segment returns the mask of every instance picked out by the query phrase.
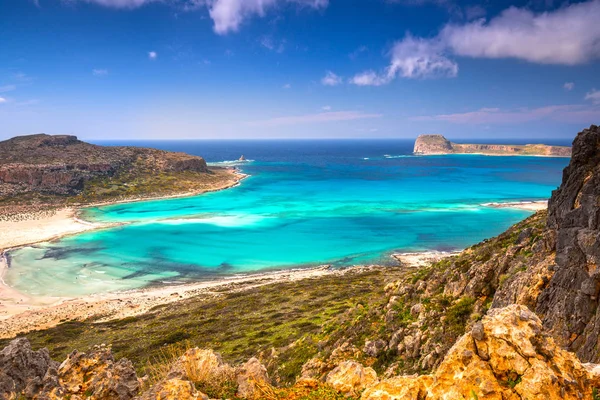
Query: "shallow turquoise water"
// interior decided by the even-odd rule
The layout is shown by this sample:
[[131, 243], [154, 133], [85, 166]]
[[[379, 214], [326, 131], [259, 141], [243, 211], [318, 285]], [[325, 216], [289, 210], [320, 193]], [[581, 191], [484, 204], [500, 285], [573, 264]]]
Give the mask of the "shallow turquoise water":
[[[345, 143], [294, 144], [295, 148], [278, 148], [260, 142], [246, 145], [257, 149], [249, 157], [256, 160], [240, 167], [252, 176], [236, 188], [189, 198], [135, 203], [88, 209], [84, 216], [92, 220], [130, 223], [122, 227], [81, 234], [54, 242], [24, 248], [11, 253], [11, 268], [4, 280], [17, 289], [35, 295], [79, 295], [140, 287], [155, 283], [207, 279], [231, 274], [323, 264], [348, 265], [363, 263], [390, 263], [389, 253], [401, 251], [460, 249], [497, 234], [531, 213], [524, 211], [485, 207], [482, 203], [546, 199], [559, 182], [561, 171], [569, 160], [556, 158], [461, 156], [412, 157], [408, 143], [398, 142], [391, 144]], [[232, 150], [222, 149], [219, 161], [233, 158]]]

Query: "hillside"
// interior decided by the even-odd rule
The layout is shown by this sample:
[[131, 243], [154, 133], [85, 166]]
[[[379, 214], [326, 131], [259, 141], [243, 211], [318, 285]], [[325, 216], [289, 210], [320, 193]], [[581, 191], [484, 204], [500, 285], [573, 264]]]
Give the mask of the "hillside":
[[0, 206], [16, 208], [59, 206], [68, 204], [115, 200], [137, 197], [148, 197], [190, 192], [204, 189], [232, 179], [231, 175], [220, 169], [209, 169], [203, 158], [182, 153], [176, 153], [153, 149], [128, 146], [99, 146], [79, 141], [76, 136], [38, 134], [18, 137], [0, 142]]
[[414, 154], [421, 155], [458, 154], [509, 155], [549, 156], [562, 157], [570, 157], [572, 148], [563, 146], [554, 146], [539, 144], [515, 145], [491, 144], [460, 144], [451, 142], [442, 135], [419, 135], [415, 142], [414, 149]]
[[[107, 322], [71, 321], [50, 329], [23, 334], [36, 349], [47, 347], [34, 353], [25, 339], [14, 341], [0, 353], [0, 370], [14, 372], [0, 376], [0, 388], [7, 393], [23, 393], [24, 398], [81, 398], [87, 395], [94, 399], [166, 399], [233, 398], [266, 399], [327, 399], [360, 398], [365, 400], [418, 399], [594, 399], [600, 398], [600, 365], [583, 363], [600, 363], [600, 323], [598, 319], [600, 287], [600, 128], [593, 126], [578, 134], [573, 144], [573, 155], [560, 188], [553, 193], [548, 212], [539, 212], [501, 234], [427, 267], [363, 268], [341, 276], [328, 276], [194, 298], [156, 308], [146, 315]], [[96, 346], [87, 353], [71, 352]], [[50, 359], [64, 360], [60, 367]], [[113, 355], [128, 358], [116, 361]]]

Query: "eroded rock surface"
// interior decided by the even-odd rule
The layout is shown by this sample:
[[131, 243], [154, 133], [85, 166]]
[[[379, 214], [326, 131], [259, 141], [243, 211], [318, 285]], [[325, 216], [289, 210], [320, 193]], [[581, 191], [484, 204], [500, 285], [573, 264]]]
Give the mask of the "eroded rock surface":
[[425, 399], [542, 399], [546, 400], [571, 399], [591, 399], [595, 388], [600, 387], [600, 376], [593, 366], [584, 366], [574, 354], [560, 348], [548, 334], [544, 333], [541, 320], [525, 306], [512, 305], [502, 309], [493, 310], [454, 345], [434, 374], [421, 376], [392, 378], [370, 387], [362, 395], [362, 400]]
[[575, 351], [583, 361], [600, 361], [600, 310], [598, 306], [600, 289], [600, 127], [592, 126], [576, 136], [573, 145], [573, 156], [569, 165], [564, 171], [562, 185], [553, 194], [549, 202], [548, 219], [548, 228], [556, 232], [556, 263], [551, 281], [538, 300], [537, 312], [543, 316], [544, 325], [557, 339], [560, 344]]

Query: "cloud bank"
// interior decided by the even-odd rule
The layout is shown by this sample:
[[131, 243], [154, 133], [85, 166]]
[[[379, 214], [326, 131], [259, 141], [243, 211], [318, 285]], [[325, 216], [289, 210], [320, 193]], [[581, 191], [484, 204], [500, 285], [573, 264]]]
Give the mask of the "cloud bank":
[[391, 82], [395, 77], [412, 78], [455, 77], [458, 72], [458, 64], [449, 57], [454, 56], [492, 59], [511, 58], [539, 64], [578, 65], [600, 58], [600, 0], [593, 0], [588, 2], [572, 4], [550, 12], [535, 13], [525, 8], [510, 7], [497, 16], [489, 20], [483, 18], [464, 24], [447, 24], [434, 38], [416, 38], [409, 34], [403, 39], [395, 43], [390, 52], [390, 64], [383, 72], [366, 71], [358, 74], [350, 81], [358, 85], [379, 85]]

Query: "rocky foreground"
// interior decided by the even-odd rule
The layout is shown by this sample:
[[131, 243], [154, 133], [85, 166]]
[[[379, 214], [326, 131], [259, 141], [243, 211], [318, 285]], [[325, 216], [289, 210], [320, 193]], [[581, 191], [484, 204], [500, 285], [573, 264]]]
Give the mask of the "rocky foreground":
[[[6, 398], [179, 399], [225, 398], [270, 399], [493, 399], [600, 399], [600, 366], [600, 333], [600, 128], [593, 126], [576, 136], [570, 165], [565, 169], [562, 183], [549, 202], [548, 212], [540, 212], [499, 235], [429, 266], [403, 267], [349, 274], [343, 280], [327, 277], [258, 288], [203, 301], [190, 299], [154, 309], [142, 316], [107, 322], [92, 321], [68, 322], [51, 329], [26, 334], [35, 348], [49, 347], [36, 353], [42, 364], [24, 362], [33, 354], [23, 337], [12, 342], [0, 354], [0, 385]], [[115, 361], [107, 347], [92, 347], [104, 343], [112, 344], [112, 351], [131, 360]], [[89, 353], [69, 352], [72, 348], [91, 348]], [[50, 361], [50, 353], [56, 359], [68, 358], [60, 365]]]
[[460, 154], [506, 155], [552, 156], [555, 157], [570, 157], [572, 148], [563, 146], [555, 146], [539, 144], [515, 145], [491, 144], [463, 144], [453, 143], [441, 135], [432, 134], [430, 135], [421, 135], [416, 139], [414, 147], [414, 154], [421, 155]]

